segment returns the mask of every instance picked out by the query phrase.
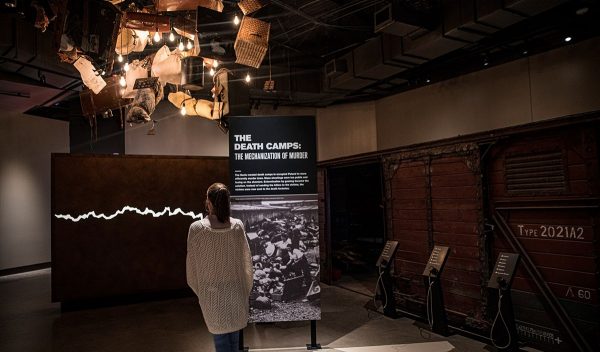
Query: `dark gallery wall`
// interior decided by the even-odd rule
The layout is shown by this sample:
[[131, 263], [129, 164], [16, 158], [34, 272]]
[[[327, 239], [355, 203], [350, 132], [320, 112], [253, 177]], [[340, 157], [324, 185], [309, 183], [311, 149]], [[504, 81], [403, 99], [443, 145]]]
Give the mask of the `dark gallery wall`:
[[69, 152], [69, 126], [68, 122], [29, 116], [16, 112], [7, 112], [0, 115], [0, 270], [50, 262], [50, 155], [54, 152]]
[[600, 39], [594, 38], [585, 41], [482, 70], [377, 100], [373, 102], [337, 105], [317, 110], [319, 160], [323, 161], [370, 152], [427, 142], [500, 128], [525, 124], [575, 114], [599, 110], [600, 72], [597, 67], [600, 57]]

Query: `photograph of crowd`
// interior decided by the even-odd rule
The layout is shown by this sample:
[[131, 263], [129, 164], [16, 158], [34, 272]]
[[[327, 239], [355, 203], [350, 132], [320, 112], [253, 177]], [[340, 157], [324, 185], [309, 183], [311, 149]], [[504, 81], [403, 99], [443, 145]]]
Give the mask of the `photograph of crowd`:
[[245, 225], [254, 268], [254, 283], [250, 299], [250, 322], [265, 322], [315, 320], [320, 320], [319, 247], [318, 207], [316, 199], [309, 200], [283, 200], [269, 201], [245, 200], [232, 202], [232, 216], [241, 219]]

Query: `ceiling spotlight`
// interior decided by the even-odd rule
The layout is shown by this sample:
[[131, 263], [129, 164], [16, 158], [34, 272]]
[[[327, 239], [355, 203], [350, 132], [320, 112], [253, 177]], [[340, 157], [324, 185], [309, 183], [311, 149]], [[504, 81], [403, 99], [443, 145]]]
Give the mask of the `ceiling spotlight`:
[[180, 109], [180, 114], [183, 116], [185, 116], [187, 113], [185, 106], [185, 104], [182, 104], [182, 105]]
[[169, 41], [172, 42], [175, 40], [175, 36], [173, 32], [170, 32], [169, 37]]
[[570, 42], [572, 39], [572, 37], [570, 36], [568, 36], [564, 38], [565, 43], [566, 42]]
[[130, 68], [129, 64], [130, 63], [126, 62], [123, 68], [125, 72], [128, 72]]
[[187, 49], [190, 50], [193, 48], [193, 45], [191, 41], [188, 41], [187, 44]]
[[523, 55], [527, 55], [528, 53], [527, 49], [526, 51], [525, 49], [522, 53]]
[[250, 75], [248, 74], [250, 73], [248, 73], [245, 78], [245, 81], [248, 83], [250, 83], [251, 79]]
[[237, 14], [236, 14], [233, 21], [234, 25], [236, 25], [236, 26], [240, 24], [240, 20]]
[[159, 42], [161, 40], [161, 36], [158, 31], [156, 32], [155, 33], [153, 38], [155, 42]]
[[117, 58], [118, 63], [119, 62], [123, 62], [123, 57], [120, 53]]
[[428, 83], [432, 82], [431, 81], [428, 77], [425, 82]]
[[214, 68], [211, 68], [209, 72], [210, 75], [213, 76], [215, 75], [215, 71]]
[[119, 83], [121, 87], [126, 87], [127, 83], [126, 84], [126, 80], [124, 76], [121, 76], [119, 80]]

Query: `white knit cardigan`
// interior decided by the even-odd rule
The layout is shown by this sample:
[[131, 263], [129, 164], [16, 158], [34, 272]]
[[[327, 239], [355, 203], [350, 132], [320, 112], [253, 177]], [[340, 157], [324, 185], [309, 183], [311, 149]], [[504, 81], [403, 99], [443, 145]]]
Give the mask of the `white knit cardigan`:
[[188, 233], [186, 267], [187, 282], [198, 297], [204, 318], [209, 331], [214, 334], [220, 334], [232, 332], [244, 328], [247, 324], [249, 312], [249, 296], [253, 281], [253, 271], [249, 247], [242, 222], [238, 219], [230, 218], [230, 227], [224, 228], [212, 228], [208, 217], [191, 224]]

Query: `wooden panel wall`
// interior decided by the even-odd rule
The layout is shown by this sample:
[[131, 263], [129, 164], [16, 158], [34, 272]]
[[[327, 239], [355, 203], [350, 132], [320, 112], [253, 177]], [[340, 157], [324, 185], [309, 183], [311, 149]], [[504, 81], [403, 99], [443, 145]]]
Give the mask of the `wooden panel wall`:
[[[599, 347], [600, 309], [599, 294], [600, 280], [598, 219], [599, 221], [598, 132], [598, 125], [571, 126], [560, 130], [545, 131], [504, 141], [492, 149], [488, 168], [491, 208], [505, 218], [516, 239], [523, 247], [527, 256], [550, 289], [550, 294], [556, 298], [576, 327], [591, 346]], [[538, 287], [522, 263], [517, 271], [513, 286], [513, 298], [520, 337], [544, 350], [556, 351], [575, 350], [553, 310], [549, 308]], [[494, 258], [502, 251], [514, 252], [503, 232], [495, 231], [493, 240]], [[510, 173], [511, 160], [518, 160], [526, 171], [516, 175]], [[526, 184], [525, 188], [516, 192], [511, 185]], [[548, 166], [549, 155], [555, 155], [552, 159], [553, 166]], [[530, 183], [532, 176], [538, 183]], [[520, 183], [515, 183], [515, 176]]]
[[387, 159], [388, 179], [387, 185], [389, 189], [387, 202], [391, 238], [399, 241], [399, 245], [395, 269], [399, 291], [404, 299], [399, 303], [409, 310], [412, 302], [423, 303], [426, 295], [422, 273], [434, 245], [450, 246], [448, 260], [443, 276], [444, 299], [452, 320], [459, 324], [481, 325], [484, 319], [485, 307], [485, 292], [482, 287], [483, 276], [487, 274], [487, 260], [481, 238], [482, 218], [482, 204], [478, 149], [473, 144], [444, 151], [434, 149], [421, 151], [421, 155], [414, 159], [414, 155], [400, 155]]
[[[163, 291], [187, 289], [185, 274], [186, 243], [189, 226], [195, 219], [181, 215], [156, 217], [127, 212], [110, 220], [97, 219], [92, 217], [75, 222], [52, 217], [52, 301], [70, 302], [155, 293]], [[159, 213], [166, 207], [204, 214], [204, 202], [206, 189], [214, 182], [229, 183], [228, 158], [92, 155], [94, 156], [55, 154], [52, 159], [52, 214], [64, 214], [79, 215], [93, 211], [110, 215], [128, 205], [142, 210], [146, 207]]]

